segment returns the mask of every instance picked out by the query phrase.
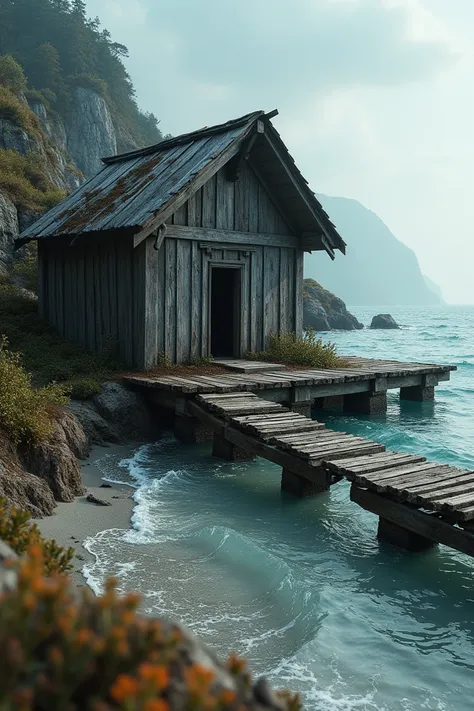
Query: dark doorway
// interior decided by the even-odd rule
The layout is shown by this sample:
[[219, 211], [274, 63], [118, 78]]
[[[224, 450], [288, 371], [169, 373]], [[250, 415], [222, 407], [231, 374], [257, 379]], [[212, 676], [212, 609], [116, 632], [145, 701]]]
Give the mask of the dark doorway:
[[211, 292], [210, 305], [211, 335], [210, 352], [214, 358], [220, 358], [239, 357], [240, 337], [240, 280], [241, 270], [237, 268], [211, 267]]

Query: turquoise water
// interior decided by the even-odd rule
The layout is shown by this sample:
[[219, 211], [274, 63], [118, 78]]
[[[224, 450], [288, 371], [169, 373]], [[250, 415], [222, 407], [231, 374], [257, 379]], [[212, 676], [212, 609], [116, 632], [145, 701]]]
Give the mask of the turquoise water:
[[[443, 547], [415, 556], [376, 542], [376, 518], [349, 501], [349, 486], [343, 481], [326, 494], [300, 501], [280, 493], [280, 468], [264, 461], [231, 465], [212, 459], [209, 444], [184, 448], [167, 434], [159, 442], [140, 449], [132, 459], [117, 466], [106, 457], [102, 464], [109, 479], [128, 482], [136, 488], [132, 529], [104, 531], [85, 543], [96, 559], [85, 570], [90, 586], [99, 591], [105, 576], [117, 575], [123, 589], [138, 589], [144, 595], [143, 611], [177, 617], [199, 634], [222, 655], [232, 650], [247, 656], [257, 674], [266, 674], [274, 684], [302, 691], [308, 709], [331, 711], [448, 709], [462, 711], [472, 708], [474, 653], [474, 560]], [[324, 414], [328, 426], [373, 438], [397, 450], [420, 453], [439, 461], [474, 468], [474, 306], [424, 309], [390, 309], [404, 329], [392, 332], [370, 331], [329, 334], [341, 352], [366, 356], [456, 364], [460, 370], [438, 387], [436, 404], [401, 404], [396, 394], [390, 395], [387, 416], [376, 418]], [[365, 324], [376, 311], [354, 310]]]

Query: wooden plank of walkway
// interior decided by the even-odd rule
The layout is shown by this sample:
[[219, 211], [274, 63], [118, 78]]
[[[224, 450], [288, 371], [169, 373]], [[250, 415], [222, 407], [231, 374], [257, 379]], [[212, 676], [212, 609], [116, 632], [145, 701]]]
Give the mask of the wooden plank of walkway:
[[[279, 452], [284, 458], [283, 466], [291, 470], [291, 462], [299, 462], [298, 472], [306, 467], [317, 467], [325, 456], [330, 456], [335, 459], [381, 452], [386, 448], [382, 444], [344, 433], [325, 430], [323, 424], [293, 412], [275, 403], [268, 402], [252, 394], [244, 395], [240, 393], [235, 395], [197, 395], [195, 404], [190, 403], [191, 414], [207, 424], [214, 425], [220, 437], [223, 431], [225, 436], [229, 436], [230, 427], [246, 436], [246, 448], [262, 456], [262, 445], [271, 449], [274, 458]], [[291, 438], [297, 436], [296, 440]]]
[[463, 522], [474, 519], [474, 472], [444, 464], [426, 461], [425, 458], [390, 452], [371, 458], [357, 459], [344, 462], [330, 461], [325, 462], [325, 467], [334, 474], [343, 475], [353, 482], [356, 487], [367, 489], [383, 497], [389, 496], [392, 500], [430, 512], [448, 515], [450, 521]]
[[[408, 378], [412, 376], [432, 376], [439, 379], [449, 379], [449, 373], [457, 367], [433, 364], [405, 363], [394, 361], [371, 360], [352, 356], [346, 359], [349, 367], [334, 369], [300, 369], [290, 370], [278, 365], [264, 372], [257, 372], [249, 365], [246, 372], [229, 371], [229, 374], [203, 375], [198, 374], [177, 376], [172, 374], [156, 376], [150, 375], [125, 376], [124, 380], [134, 386], [185, 395], [198, 393], [202, 394], [220, 392], [253, 391], [291, 388], [300, 386], [317, 387], [370, 381], [380, 378]], [[253, 363], [245, 361], [235, 361], [236, 363]]]

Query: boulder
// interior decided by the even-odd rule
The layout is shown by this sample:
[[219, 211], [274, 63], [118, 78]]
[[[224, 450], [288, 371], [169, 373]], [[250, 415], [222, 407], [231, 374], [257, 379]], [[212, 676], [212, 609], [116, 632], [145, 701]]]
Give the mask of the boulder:
[[311, 328], [317, 331], [327, 331], [331, 330], [326, 312], [320, 302], [313, 298], [307, 297], [305, 294], [303, 298], [304, 328]]
[[141, 395], [129, 389], [120, 382], [103, 383], [100, 395], [94, 396], [93, 403], [97, 411], [107, 422], [114, 433], [122, 440], [140, 440], [148, 438], [153, 430], [152, 418], [144, 400]]
[[390, 314], [379, 314], [374, 316], [370, 327], [373, 329], [399, 329], [399, 326]]
[[104, 445], [106, 442], [115, 443], [120, 443], [120, 436], [100, 414], [91, 402], [73, 401], [69, 404], [69, 410], [77, 419], [80, 423], [88, 440], [89, 446], [96, 445]]
[[363, 325], [348, 311], [344, 302], [312, 279], [305, 279], [303, 293], [303, 322], [304, 328], [311, 328], [317, 331], [340, 330], [351, 330], [362, 329]]

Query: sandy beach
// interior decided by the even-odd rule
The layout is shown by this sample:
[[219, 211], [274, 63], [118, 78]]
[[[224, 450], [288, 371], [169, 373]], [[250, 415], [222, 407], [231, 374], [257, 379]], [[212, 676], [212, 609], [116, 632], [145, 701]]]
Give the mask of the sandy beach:
[[[77, 586], [84, 585], [82, 570], [84, 563], [92, 557], [82, 546], [85, 539], [103, 530], [111, 528], [128, 528], [133, 507], [133, 489], [127, 485], [110, 484], [110, 488], [102, 488], [103, 477], [108, 475], [113, 478], [113, 472], [121, 460], [130, 456], [139, 445], [112, 445], [104, 447], [94, 447], [88, 459], [80, 463], [83, 482], [88, 492], [82, 497], [78, 497], [73, 503], [59, 503], [54, 515], [40, 520], [35, 521], [44, 537], [56, 540], [61, 546], [74, 548], [76, 552], [72, 576]], [[111, 506], [101, 506], [88, 502], [85, 497], [89, 494], [93, 494], [100, 499], [111, 502]]]

